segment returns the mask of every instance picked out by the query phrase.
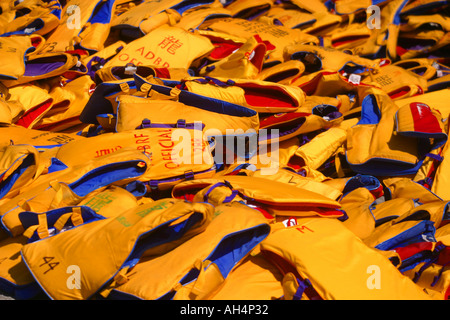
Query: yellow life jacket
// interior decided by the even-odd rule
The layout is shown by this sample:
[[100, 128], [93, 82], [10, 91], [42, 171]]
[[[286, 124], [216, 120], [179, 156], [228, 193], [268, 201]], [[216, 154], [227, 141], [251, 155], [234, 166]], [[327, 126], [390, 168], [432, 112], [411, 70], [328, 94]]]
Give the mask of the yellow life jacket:
[[[356, 54], [376, 58], [386, 56], [386, 51], [391, 51], [392, 43], [396, 43], [400, 21], [400, 15], [402, 10], [408, 1], [401, 0], [395, 1], [382, 1], [381, 3], [372, 1], [343, 1], [335, 5], [335, 9], [338, 14], [349, 14], [351, 20], [347, 27], [343, 28], [343, 32], [333, 32], [332, 36], [335, 48], [349, 48]], [[362, 23], [356, 23], [352, 21], [354, 16], [366, 10], [367, 20]], [[378, 10], [372, 9], [372, 5], [376, 5]], [[374, 10], [379, 15], [374, 17], [373, 14]], [[394, 60], [394, 56], [389, 55]]]
[[77, 55], [64, 52], [59, 52], [55, 53], [49, 52], [39, 53], [29, 56], [25, 63], [25, 70], [23, 75], [19, 76], [17, 80], [11, 80], [3, 81], [4, 84], [9, 87], [15, 86], [33, 81], [45, 79], [58, 76], [74, 74], [78, 75], [81, 74], [85, 74], [87, 71], [79, 60]]
[[[347, 112], [353, 108], [352, 103], [350, 100], [350, 96], [346, 94], [340, 94], [335, 97], [321, 96], [307, 96], [304, 103], [298, 110], [298, 112], [302, 112], [311, 113], [322, 116], [326, 120], [337, 122], [332, 120], [339, 117], [339, 113], [343, 114]], [[334, 114], [337, 110], [338, 113]]]
[[43, 166], [39, 166], [40, 158], [38, 150], [30, 145], [11, 145], [0, 148], [0, 199], [28, 184], [34, 181], [44, 170]]
[[414, 199], [421, 203], [427, 203], [436, 201], [444, 199], [433, 192], [417, 182], [405, 177], [392, 177], [383, 179], [383, 183], [386, 187], [387, 194], [388, 192], [393, 200], [399, 198]]
[[179, 102], [187, 100], [184, 95], [180, 93], [179, 97], [173, 97], [179, 101], [145, 98], [128, 95], [124, 95], [117, 98], [117, 115], [115, 131], [119, 132], [133, 130], [139, 127], [146, 121], [156, 124], [161, 123], [169, 123], [175, 119], [182, 119], [189, 123], [197, 121], [201, 122], [204, 126], [205, 136], [210, 128], [210, 132], [217, 131], [214, 135], [227, 135], [227, 129], [241, 129], [245, 132], [252, 129], [256, 132], [259, 128], [259, 119], [257, 113], [252, 110], [240, 106], [225, 102], [221, 103], [216, 99], [210, 99], [203, 97], [205, 102], [201, 104], [197, 103], [195, 105]]
[[428, 14], [419, 16], [411, 15], [406, 17], [406, 21], [402, 24], [400, 28], [400, 32], [407, 32], [419, 29], [421, 27], [428, 24], [440, 29], [447, 32], [450, 31], [450, 20], [446, 16], [439, 14]]
[[9, 37], [2, 37], [0, 43], [1, 43], [0, 52], [5, 62], [0, 69], [0, 76], [3, 83], [6, 80], [16, 80], [23, 76], [26, 70], [26, 66], [27, 56], [36, 49], [33, 45], [29, 36], [11, 36]]
[[279, 268], [284, 275], [291, 274], [297, 281], [290, 290], [294, 299], [314, 299], [337, 300], [353, 299], [366, 300], [402, 300], [407, 299], [426, 300], [430, 299], [421, 289], [408, 278], [402, 275], [392, 263], [383, 255], [368, 247], [339, 221], [333, 219], [313, 218], [297, 219], [298, 224], [290, 227], [278, 227], [261, 243], [260, 248], [265, 257]]
[[446, 187], [447, 175], [449, 166], [448, 163], [449, 145], [447, 142], [443, 147], [435, 163], [435, 167], [428, 177], [430, 181], [424, 181], [429, 184], [431, 192], [432, 192], [438, 196], [443, 199], [449, 199], [449, 194]]
[[[72, 300], [89, 299], [103, 287], [114, 279], [120, 280], [124, 271], [135, 266], [143, 254], [148, 250], [157, 250], [162, 254], [172, 249], [174, 245], [166, 246], [172, 242], [183, 242], [204, 230], [208, 225], [214, 211], [213, 206], [197, 203], [193, 204], [179, 200], [171, 199], [162, 199], [153, 203], [145, 204], [125, 211], [114, 218], [99, 220], [88, 223], [40, 241], [30, 243], [23, 247], [22, 254], [25, 263], [39, 284], [51, 299], [60, 300]], [[78, 288], [70, 288], [66, 285], [67, 268], [73, 265], [78, 265], [82, 274]], [[42, 263], [42, 257], [54, 257], [51, 261], [47, 261], [44, 269]], [[114, 235], [113, 240], [109, 235]], [[54, 281], [58, 278], [62, 281]]]
[[376, 227], [374, 231], [367, 237], [363, 239], [364, 243], [368, 246], [387, 251], [400, 247], [404, 247], [413, 243], [417, 243], [423, 241], [436, 242], [434, 236], [436, 230], [432, 221], [428, 220], [406, 220], [402, 221], [398, 220], [391, 220]]
[[[232, 54], [236, 52], [244, 43], [248, 42], [248, 44], [255, 43], [251, 41], [251, 36], [249, 39], [238, 36], [231, 35], [224, 32], [220, 32], [209, 30], [198, 29], [198, 32], [203, 36], [209, 39], [215, 48], [206, 56], [204, 63], [212, 63], [223, 60], [228, 57]], [[265, 44], [269, 44], [269, 42], [261, 39]], [[206, 24], [210, 23], [208, 20]], [[256, 37], [255, 40], [260, 38]]]
[[361, 82], [357, 84], [350, 81], [340, 73], [336, 71], [326, 70], [320, 70], [312, 73], [305, 74], [295, 80], [290, 84], [293, 86], [298, 86], [305, 92], [307, 96], [312, 96], [333, 97], [351, 93], [357, 97], [362, 95], [369, 90], [373, 89], [373, 85], [366, 84]]
[[208, 54], [214, 48], [210, 40], [196, 33], [190, 32], [178, 27], [164, 25], [152, 31], [144, 36], [130, 42], [114, 57], [105, 64], [105, 67], [114, 66], [123, 66], [128, 63], [132, 63], [137, 66], [142, 65], [153, 65], [159, 67], [184, 68], [188, 69], [194, 61], [202, 58]]
[[[312, 45], [294, 44], [286, 47], [284, 52], [285, 60], [299, 60], [305, 64], [305, 70], [310, 72], [311, 67], [317, 68], [316, 71], [321, 69], [342, 72], [349, 74], [367, 74], [369, 70], [373, 71], [379, 68], [377, 61], [372, 60], [349, 54], [340, 50]], [[319, 61], [315, 63], [320, 64], [316, 66], [310, 66], [311, 61], [316, 61], [316, 58]]]
[[[114, 17], [111, 23], [112, 30], [120, 30], [122, 35], [132, 36], [134, 38], [140, 37], [144, 32], [139, 26], [148, 19], [152, 20], [153, 17], [172, 10], [166, 10], [181, 2], [178, 0], [169, 0], [167, 1], [144, 1], [127, 9], [122, 13]], [[167, 17], [167, 21], [162, 22], [158, 21], [161, 25], [171, 20]]]
[[51, 109], [32, 127], [39, 130], [56, 131], [61, 131], [81, 123], [79, 117], [90, 97], [95, 86], [94, 82], [88, 75], [84, 75], [69, 82], [63, 87], [54, 87], [48, 94], [53, 97], [53, 104]]
[[[449, 44], [450, 39], [447, 32], [441, 29], [436, 30], [427, 30], [423, 31], [420, 29], [412, 31], [406, 32], [399, 32], [397, 43], [397, 49], [398, 55], [403, 59], [409, 59], [422, 56], [421, 55], [423, 51], [430, 52], [436, 51], [441, 48]], [[432, 23], [437, 23], [433, 19]]]
[[[57, 1], [51, 1], [47, 2], [41, 1], [24, 1], [20, 3], [15, 3], [13, 8], [7, 13], [11, 14], [9, 18], [15, 18], [10, 21], [1, 19], [3, 23], [1, 25], [0, 33], [4, 37], [14, 35], [26, 35], [33, 34], [45, 35], [54, 30], [59, 25], [61, 14], [61, 4]], [[2, 12], [2, 16], [8, 15]]]
[[3, 125], [10, 125], [23, 111], [23, 107], [20, 103], [16, 103], [10, 104], [9, 101], [11, 96], [10, 95], [9, 90], [4, 84], [0, 82], [0, 123], [3, 123]]
[[376, 226], [380, 225], [384, 223], [397, 218], [401, 215], [409, 211], [419, 204], [415, 199], [409, 198], [395, 198], [379, 203], [375, 203], [369, 208], [375, 220]]
[[232, 175], [228, 175], [219, 178], [205, 179], [201, 179], [194, 181], [188, 181], [177, 184], [172, 190], [172, 195], [177, 198], [190, 194], [196, 194], [201, 191], [197, 196], [206, 201], [216, 188], [226, 190], [232, 202], [235, 195], [245, 200], [247, 204], [251, 204], [268, 212], [272, 217], [281, 216], [322, 216], [332, 218], [339, 218], [344, 216], [344, 212], [340, 210], [340, 204], [336, 201], [315, 192], [293, 186], [282, 182], [260, 177]]
[[16, 236], [23, 232], [22, 226], [18, 222], [18, 214], [17, 210], [24, 203], [49, 189], [55, 189], [51, 186], [55, 181], [59, 182], [66, 183], [74, 194], [79, 197], [83, 197], [96, 190], [111, 184], [120, 185], [125, 185], [138, 179], [148, 171], [150, 167], [150, 161], [147, 155], [135, 149], [129, 148], [124, 148], [113, 153], [99, 157], [71, 167], [58, 163], [55, 170], [44, 175], [40, 175], [34, 182], [20, 189], [20, 193], [11, 199], [1, 205], [0, 210], [2, 224], [11, 235]]
[[273, 300], [280, 299], [283, 295], [282, 279], [283, 279], [281, 272], [260, 253], [256, 254], [252, 253], [248, 256], [233, 269], [220, 289], [215, 294], [208, 296], [208, 300]]
[[448, 266], [435, 263], [428, 265], [426, 263], [422, 263], [414, 269], [404, 272], [405, 276], [407, 276], [413, 279], [415, 278], [417, 273], [422, 267], [426, 265], [428, 267], [420, 273], [420, 277], [416, 280], [416, 284], [424, 289], [437, 300], [448, 300], [450, 295], [450, 274]]
[[370, 235], [375, 230], [375, 220], [370, 210], [371, 205], [374, 203], [375, 199], [372, 193], [367, 188], [358, 188], [345, 195], [339, 200], [342, 209], [346, 212], [348, 219], [342, 222], [347, 228], [355, 234], [358, 238], [363, 239]]
[[[318, 193], [332, 200], [337, 200], [342, 196], [342, 191], [334, 187], [334, 186], [323, 183], [324, 181], [308, 175], [302, 172], [298, 172], [286, 167], [280, 167], [276, 173], [269, 174], [265, 174], [263, 170], [252, 164], [246, 163], [232, 165], [216, 174], [213, 178], [218, 178], [225, 179], [229, 176], [238, 175], [248, 176], [267, 179], [281, 182], [303, 189]], [[228, 188], [217, 188], [218, 193], [214, 190], [208, 194], [208, 201], [214, 201], [211, 203], [219, 203], [224, 200], [224, 198], [230, 196]], [[200, 200], [204, 196], [205, 192], [200, 192], [195, 195], [194, 199]], [[216, 198], [222, 198], [221, 200], [213, 200]], [[236, 200], [241, 198], [236, 197]], [[209, 189], [205, 189], [206, 192]]]
[[0, 123], [3, 125], [10, 125], [13, 121], [13, 113], [11, 109], [12, 109], [9, 105], [7, 101], [2, 97], [0, 97]]
[[448, 247], [445, 243], [439, 242], [419, 242], [408, 245], [404, 247], [400, 247], [394, 250], [399, 256], [401, 260], [401, 264], [398, 268], [403, 274], [411, 279], [421, 287], [435, 299], [440, 300], [447, 300], [450, 293], [447, 268], [448, 262]]
[[37, 285], [33, 277], [26, 267], [22, 260], [22, 257], [19, 252], [29, 239], [23, 235], [15, 237], [8, 237], [0, 241], [0, 244], [2, 248], [2, 253], [0, 256], [2, 262], [0, 268], [0, 287], [2, 292], [18, 300], [23, 300], [35, 298], [40, 293], [40, 289]]
[[[135, 81], [129, 84], [134, 85], [141, 96], [146, 97], [150, 100], [166, 100], [170, 106], [172, 100], [176, 101], [185, 105], [194, 107], [202, 110], [220, 114], [224, 117], [233, 117], [240, 118], [245, 122], [249, 121], [248, 124], [241, 123], [231, 126], [230, 128], [240, 129], [253, 128], [258, 131], [259, 125], [259, 121], [257, 112], [249, 108], [224, 100], [203, 95], [203, 92], [197, 93], [186, 90], [181, 90], [178, 88], [182, 83], [176, 81], [168, 86], [159, 84], [157, 79], [148, 78], [147, 80], [136, 74], [134, 76]], [[132, 101], [138, 101], [140, 100], [133, 97], [116, 98], [116, 101], [126, 102], [128, 98]], [[205, 126], [209, 123], [206, 118], [200, 117], [196, 121], [203, 121], [205, 118]], [[127, 118], [127, 121], [133, 121], [133, 125], [138, 123], [134, 120]], [[122, 123], [122, 131], [124, 128], [125, 123]], [[150, 116], [148, 120], [152, 120]], [[228, 119], [227, 123], [230, 123]]]
[[[135, 85], [139, 93], [145, 96], [150, 93], [150, 97], [157, 99], [174, 99], [185, 104], [210, 111], [222, 113], [226, 115], [240, 116], [245, 117], [250, 117], [253, 125], [260, 125], [254, 122], [257, 117], [257, 111], [224, 100], [218, 99], [187, 91], [188, 90], [180, 90], [176, 81], [175, 84], [169, 82], [169, 86], [164, 86], [150, 78], [146, 80], [135, 73]], [[244, 128], [232, 127], [229, 131], [225, 130], [226, 137], [231, 136], [242, 139], [256, 137], [256, 129], [250, 128], [244, 132]], [[210, 128], [205, 131], [205, 136], [208, 137], [215, 136], [216, 140], [216, 145], [220, 145], [223, 141], [222, 136], [223, 135], [218, 128]], [[248, 159], [249, 154], [248, 150], [244, 150], [246, 154], [240, 155]]]
[[172, 26], [176, 25], [180, 20], [183, 15], [187, 14], [189, 10], [194, 10], [216, 4], [215, 0], [199, 1], [196, 0], [192, 1], [168, 0], [160, 1], [148, 0], [142, 2], [116, 17], [113, 20], [111, 25], [113, 30], [119, 30], [121, 35], [135, 39], [140, 37], [165, 24]]
[[[436, 255], [440, 255], [441, 253], [445, 252], [445, 247], [442, 243], [434, 242], [421, 241], [419, 242], [410, 244], [406, 246], [399, 247], [391, 251], [396, 253], [400, 260], [400, 264], [398, 267], [399, 271], [411, 278], [416, 283], [417, 277], [411, 277], [408, 271], [412, 269], [416, 269], [418, 265], [424, 262], [430, 263], [432, 262], [436, 262]], [[418, 272], [417, 276], [421, 274]]]
[[328, 10], [326, 6], [322, 1], [314, 0], [306, 3], [302, 1], [298, 0], [291, 0], [290, 3], [291, 3], [297, 7], [311, 13], [316, 13], [327, 12]]
[[[283, 141], [302, 135], [306, 138], [307, 134], [319, 133], [320, 130], [330, 128], [335, 124], [342, 121], [342, 115], [335, 111], [329, 113], [330, 118], [326, 115], [322, 116], [315, 114], [301, 112], [297, 111], [291, 112], [273, 114], [265, 117], [261, 117], [260, 122], [260, 129], [272, 130], [277, 129], [278, 130], [278, 141]], [[260, 143], [265, 142], [261, 138]], [[336, 116], [337, 118], [333, 119], [332, 117]], [[335, 110], [334, 108], [328, 108]]]
[[305, 65], [301, 61], [295, 60], [291, 60], [263, 69], [258, 75], [256, 79], [264, 81], [269, 81], [287, 85], [291, 84], [294, 80], [302, 75], [305, 70]]
[[442, 243], [447, 246], [449, 246], [450, 240], [450, 224], [446, 224], [442, 226], [441, 225], [438, 229], [437, 227], [435, 235], [436, 240]]
[[348, 136], [347, 132], [350, 127], [358, 121], [355, 119], [348, 119], [350, 120], [345, 120], [339, 124], [331, 127], [325, 131], [320, 133], [315, 136], [308, 142], [300, 146], [296, 151], [291, 161], [298, 163], [299, 167], [305, 166], [316, 170], [322, 166], [331, 157], [332, 157], [347, 140]]
[[297, 28], [302, 30], [313, 24], [317, 21], [312, 13], [299, 10], [294, 7], [294, 8], [279, 6], [273, 6], [267, 11], [268, 12], [257, 20], [271, 19], [275, 25], [277, 23], [290, 28]]
[[322, 41], [325, 47], [330, 47], [339, 50], [344, 51], [348, 50], [355, 54], [362, 56], [372, 57], [377, 54], [380, 49], [380, 45], [375, 33], [366, 26], [366, 23], [355, 23], [355, 22], [347, 24], [341, 21], [341, 24], [323, 36], [323, 40]]
[[[112, 155], [123, 149], [130, 148], [151, 157], [151, 165], [143, 176], [139, 176], [139, 181], [148, 183], [151, 189], [162, 189], [170, 187], [177, 183], [186, 179], [209, 178], [216, 172], [209, 145], [203, 138], [203, 129], [188, 123], [183, 127], [180, 121], [179, 127], [175, 124], [150, 124], [148, 128], [116, 133], [106, 133], [87, 138], [81, 143], [74, 141], [60, 147], [56, 155], [57, 159], [69, 167], [79, 166], [86, 162], [101, 158], [106, 155]], [[80, 150], [83, 150], [83, 156], [80, 155]]]
[[[31, 299], [43, 293], [23, 262], [20, 252], [25, 244], [65, 231], [81, 224], [105, 218], [98, 215], [87, 207], [79, 206], [61, 207], [48, 211], [48, 207], [39, 212], [27, 211], [20, 212], [19, 217], [25, 231], [24, 235], [20, 235], [15, 237], [9, 237], [2, 241], [2, 263], [0, 269], [0, 277], [2, 280], [1, 290], [7, 293], [17, 299]], [[31, 207], [26, 208], [31, 209]]]
[[97, 115], [104, 114], [117, 114], [117, 105], [116, 100], [117, 96], [127, 94], [136, 94], [137, 91], [135, 83], [133, 79], [124, 79], [122, 80], [110, 81], [101, 83], [96, 86], [94, 91], [80, 114], [80, 122], [87, 123], [98, 124]]
[[17, 299], [29, 299], [34, 297], [42, 292], [23, 262], [20, 252], [25, 244], [65, 231], [84, 223], [88, 223], [94, 221], [105, 218], [96, 215], [93, 211], [86, 207], [64, 207], [41, 213], [25, 211], [20, 214], [20, 218], [23, 225], [26, 230], [24, 234], [4, 240], [8, 263], [2, 264], [2, 273], [8, 273], [8, 275], [3, 275], [2, 278], [8, 280], [8, 288]]
[[274, 2], [270, 0], [259, 0], [257, 1], [245, 0], [242, 1], [234, 1], [227, 5], [226, 4], [226, 9], [230, 10], [232, 17], [244, 19], [249, 20], [253, 20], [259, 16], [263, 14], [270, 9]]
[[404, 98], [393, 101], [399, 108], [410, 103], [423, 103], [440, 112], [443, 119], [445, 119], [450, 113], [450, 109], [445, 102], [446, 98], [450, 96], [450, 89], [444, 87], [444, 89], [423, 93], [425, 94], [418, 95], [411, 97]]
[[427, 80], [411, 71], [402, 68], [395, 65], [387, 65], [379, 68], [378, 72], [362, 80], [362, 82], [367, 84], [374, 83], [378, 84], [382, 90], [388, 94], [393, 99], [401, 99], [424, 93], [427, 89]]
[[[421, 50], [413, 50], [418, 48], [430, 52], [434, 50], [433, 46], [429, 47], [430, 42], [426, 41], [424, 43], [419, 40], [416, 43], [416, 48], [411, 48], [411, 43], [407, 41], [405, 42], [399, 41], [401, 35], [400, 33], [402, 28], [408, 28], [408, 23], [410, 23], [416, 30], [420, 30], [420, 25], [425, 25], [425, 31], [426, 29], [437, 25], [441, 28], [446, 28], [447, 24], [445, 21], [436, 17], [429, 19], [434, 14], [439, 13], [442, 8], [442, 4], [437, 1], [429, 0], [418, 3], [414, 2], [408, 2], [403, 5], [400, 12], [403, 24], [400, 26], [400, 17], [397, 17], [396, 23], [391, 26], [389, 30], [391, 39], [391, 34], [395, 35], [392, 40], [388, 38], [388, 54], [394, 59], [407, 59], [417, 57]], [[442, 40], [449, 41], [444, 39], [447, 37], [443, 37]]]
[[299, 28], [304, 32], [314, 35], [318, 37], [325, 36], [334, 30], [340, 25], [342, 21], [342, 17], [332, 13], [325, 11], [316, 12], [312, 13], [312, 21], [310, 20]]
[[255, 35], [242, 44], [237, 50], [219, 61], [211, 63], [205, 66], [198, 71], [199, 75], [203, 76], [220, 77], [228, 77], [246, 79], [256, 79], [261, 71], [265, 60], [270, 51], [274, 48], [271, 44], [264, 41], [257, 35]]
[[47, 39], [47, 47], [43, 49], [46, 52], [63, 52], [68, 50], [72, 50], [77, 46], [83, 49], [91, 51], [98, 51], [102, 49], [110, 31], [110, 24], [115, 5], [115, 0], [92, 1], [80, 0], [67, 1], [62, 10], [60, 23]]
[[232, 12], [227, 8], [223, 7], [216, 2], [215, 2], [209, 6], [202, 6], [188, 10], [187, 10], [181, 15], [180, 20], [173, 25], [182, 28], [186, 30], [199, 28], [205, 21], [212, 19], [227, 17], [232, 17]]
[[235, 104], [243, 106], [261, 113], [270, 113], [289, 112], [297, 110], [303, 103], [305, 99], [305, 94], [300, 88], [292, 86], [279, 84], [266, 81], [246, 79], [242, 79], [212, 78], [207, 77], [203, 78], [198, 78], [186, 79], [182, 81], [182, 87], [191, 92], [221, 100], [229, 101]]
[[32, 84], [23, 84], [9, 88], [10, 100], [18, 102], [22, 106], [23, 110], [20, 115], [14, 123], [16, 125], [31, 129], [36, 123], [40, 121], [51, 108], [54, 102], [53, 98], [46, 89], [40, 87]]
[[11, 144], [29, 144], [41, 151], [42, 150], [59, 146], [73, 140], [78, 140], [85, 139], [85, 137], [72, 133], [63, 133], [53, 132], [42, 130], [28, 129], [21, 126], [13, 125], [4, 127], [0, 127], [0, 146], [6, 146]]
[[258, 21], [249, 21], [239, 18], [225, 18], [223, 19], [215, 19], [210, 22], [205, 23], [199, 28], [200, 34], [208, 34], [209, 31], [223, 33], [242, 38], [244, 42], [257, 34], [260, 36], [263, 41], [268, 41], [275, 47], [266, 60], [265, 63], [274, 62], [284, 62], [283, 51], [287, 45], [299, 42], [302, 43], [313, 43], [318, 44], [319, 42], [317, 37], [310, 35], [299, 30]]
[[339, 178], [319, 177], [318, 179], [324, 183], [341, 191], [343, 196], [356, 189], [361, 187], [365, 188], [370, 191], [374, 198], [375, 199], [381, 198], [385, 196], [386, 192], [384, 187], [379, 179], [373, 176], [357, 174], [352, 176]]
[[289, 184], [295, 186], [299, 188], [308, 190], [322, 195], [333, 200], [337, 200], [341, 197], [342, 193], [340, 190], [310, 177], [304, 176], [300, 173], [284, 168], [280, 168], [276, 173], [269, 175], [265, 175], [261, 170], [257, 170], [252, 173], [252, 176], [257, 177], [264, 178]]
[[362, 116], [360, 121], [354, 126], [348, 129], [347, 148], [346, 154], [348, 162], [353, 171], [377, 176], [381, 175], [396, 176], [414, 173], [419, 169], [426, 154], [444, 144], [447, 139], [439, 113], [432, 109], [427, 104], [413, 103], [398, 108], [387, 95], [375, 92], [366, 96], [362, 102]]
[[86, 66], [87, 70], [87, 74], [90, 75], [93, 80], [95, 80], [95, 73], [103, 68], [104, 64], [120, 52], [125, 46], [126, 42], [119, 40], [111, 44], [107, 45], [102, 49], [94, 53], [81, 58], [82, 63]]
[[450, 219], [450, 215], [448, 211], [449, 205], [448, 201], [439, 200], [437, 201], [429, 202], [424, 204], [420, 203], [417, 205], [393, 220], [393, 223], [396, 223], [409, 220], [427, 220], [432, 222], [436, 230], [440, 227], [448, 223]]
[[[241, 203], [235, 203], [228, 205], [222, 205], [215, 208], [214, 217], [205, 230], [166, 254], [141, 260], [127, 275], [123, 282], [111, 288], [110, 298], [125, 296], [136, 299], [155, 300], [176, 299], [187, 300], [198, 299], [203, 300], [216, 293], [238, 263], [247, 257], [250, 253], [270, 232], [270, 228], [265, 219], [260, 212], [252, 209]], [[165, 271], [162, 275], [159, 271], [163, 265]], [[191, 253], [185, 256], [186, 251]]]
[[[430, 84], [431, 86], [431, 90], [434, 91], [440, 89], [437, 84], [440, 78], [445, 79], [445, 75], [449, 75], [449, 68], [441, 63], [436, 59], [419, 58], [415, 59], [410, 59], [400, 60], [392, 64], [398, 66], [411, 71], [415, 73], [428, 80], [427, 87], [427, 92], [430, 91]], [[436, 80], [436, 84], [433, 84], [434, 80]]]

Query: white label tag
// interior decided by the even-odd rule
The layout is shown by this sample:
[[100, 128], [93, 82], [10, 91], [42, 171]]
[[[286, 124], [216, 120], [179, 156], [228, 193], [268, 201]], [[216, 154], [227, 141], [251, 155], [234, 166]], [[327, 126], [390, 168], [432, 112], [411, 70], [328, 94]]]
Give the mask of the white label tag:
[[125, 67], [124, 73], [128, 75], [132, 75], [136, 73], [137, 67], [132, 66], [129, 66]]
[[351, 74], [348, 79], [350, 83], [357, 84], [357, 85], [360, 84], [361, 78], [361, 76], [356, 74]]

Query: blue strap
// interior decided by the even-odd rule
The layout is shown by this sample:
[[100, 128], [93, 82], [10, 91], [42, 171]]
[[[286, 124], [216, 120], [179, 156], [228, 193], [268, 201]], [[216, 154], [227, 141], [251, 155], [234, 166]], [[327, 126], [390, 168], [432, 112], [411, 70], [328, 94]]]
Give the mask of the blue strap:
[[296, 292], [293, 297], [293, 300], [300, 300], [303, 294], [307, 288], [312, 287], [312, 285], [309, 279], [301, 280], [297, 278], [299, 285]]
[[227, 185], [221, 182], [219, 182], [215, 184], [209, 188], [205, 194], [204, 193], [203, 200], [206, 202], [208, 202], [208, 197], [209, 195], [212, 191], [213, 190], [217, 187], [221, 186], [225, 186]]
[[141, 129], [150, 128], [151, 126], [151, 120], [150, 120], [146, 118], [147, 119], [143, 119], [141, 125], [138, 127]]
[[211, 192], [216, 188], [222, 186], [230, 188], [232, 190], [232, 194], [229, 196], [225, 198], [224, 203], [225, 203], [229, 202], [235, 198], [238, 193], [238, 191], [233, 189], [231, 185], [228, 181], [224, 181], [226, 182], [219, 182], [211, 186], [204, 195], [203, 198], [204, 202], [208, 202], [208, 197]]
[[232, 201], [238, 194], [239, 193], [238, 190], [232, 190], [232, 191], [231, 195], [226, 197], [223, 201], [223, 203], [228, 203]]
[[150, 187], [151, 190], [157, 190], [158, 188], [159, 182], [154, 180], [150, 181], [146, 184]]
[[87, 74], [92, 78], [93, 78], [97, 70], [96, 69], [92, 69], [92, 63], [94, 62], [98, 62], [102, 67], [107, 61], [101, 57], [95, 56], [88, 62], [86, 66], [88, 70]]
[[226, 86], [226, 83], [223, 82], [215, 78], [209, 76], [205, 76], [204, 78], [209, 81], [214, 83], [215, 84], [219, 86]]
[[431, 158], [440, 162], [442, 162], [444, 158], [441, 156], [436, 154], [428, 153], [427, 152], [426, 156]]
[[193, 180], [194, 178], [194, 172], [191, 170], [187, 170], [189, 171], [185, 171], [184, 175], [186, 180]]
[[446, 266], [450, 264], [450, 262], [448, 262], [444, 264], [438, 274], [438, 275], [435, 276], [433, 282], [431, 283], [431, 287], [434, 287], [438, 281], [441, 277], [443, 272], [444, 271]]
[[346, 213], [347, 212], [341, 209], [337, 209], [337, 211], [339, 211], [343, 213], [343, 216], [342, 216], [336, 219], [342, 222], [348, 220], [349, 218], [348, 214]]
[[179, 128], [186, 128], [186, 120], [182, 119], [181, 119], [177, 120], [177, 122], [176, 127]]
[[311, 140], [306, 134], [302, 134], [302, 136], [301, 134], [299, 138], [300, 142], [300, 145], [303, 145], [311, 141]]
[[[436, 263], [439, 257], [439, 255], [446, 247], [446, 246], [442, 244], [438, 244], [440, 245], [437, 245], [433, 253], [434, 257], [427, 262], [420, 268], [418, 272], [416, 272], [414, 278], [413, 277], [413, 282], [417, 282], [422, 274], [431, 264]], [[436, 278], [435, 281], [437, 281]]]

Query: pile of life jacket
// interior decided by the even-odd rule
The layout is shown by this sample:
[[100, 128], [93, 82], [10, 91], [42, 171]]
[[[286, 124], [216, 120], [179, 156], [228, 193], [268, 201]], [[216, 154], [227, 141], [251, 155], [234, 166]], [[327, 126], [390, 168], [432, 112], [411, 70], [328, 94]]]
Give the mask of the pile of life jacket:
[[450, 105], [450, 1], [425, 0], [67, 0], [1, 1], [0, 7], [0, 294], [20, 299], [86, 300], [90, 299], [205, 300], [447, 300], [450, 294], [450, 144], [448, 140]]

